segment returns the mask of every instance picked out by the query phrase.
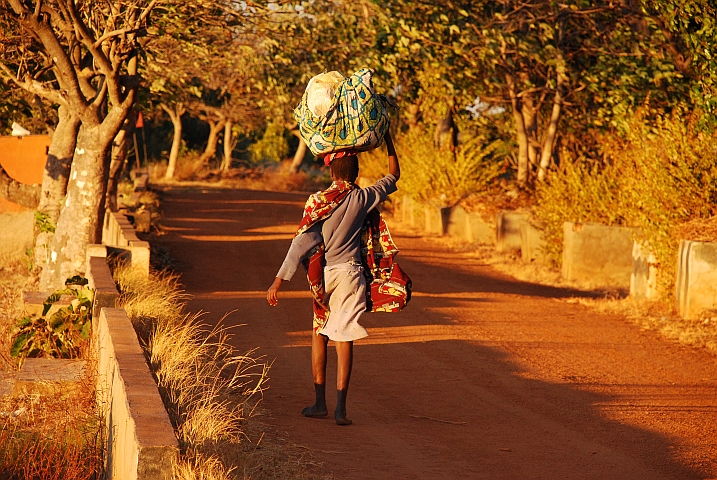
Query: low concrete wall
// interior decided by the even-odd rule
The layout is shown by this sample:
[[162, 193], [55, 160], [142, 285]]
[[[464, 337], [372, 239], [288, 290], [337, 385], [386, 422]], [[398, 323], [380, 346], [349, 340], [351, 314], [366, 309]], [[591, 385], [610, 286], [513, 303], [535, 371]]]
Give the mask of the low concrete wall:
[[521, 258], [524, 263], [530, 263], [535, 261], [542, 262], [546, 257], [544, 253], [545, 245], [545, 240], [543, 239], [541, 230], [526, 221], [526, 222], [520, 224], [521, 250]]
[[425, 227], [425, 232], [434, 235], [441, 236], [445, 234], [446, 232], [450, 210], [449, 208], [444, 208], [425, 205], [424, 207]]
[[657, 288], [657, 276], [656, 259], [649, 247], [643, 245], [636, 240], [633, 244], [632, 258], [633, 256], [633, 268], [630, 280], [630, 296], [639, 299], [645, 299], [649, 300], [658, 298], [659, 294]]
[[426, 211], [424, 205], [416, 201], [408, 195], [404, 195], [398, 206], [400, 213], [399, 217], [403, 223], [413, 227], [422, 229], [425, 228], [426, 222]]
[[491, 245], [495, 240], [495, 227], [482, 219], [479, 215], [468, 212], [461, 206], [439, 208], [425, 205], [413, 199], [409, 195], [405, 195], [395, 203], [394, 215], [404, 224], [421, 229], [430, 234], [437, 235], [448, 235], [468, 241]]
[[469, 214], [462, 206], [458, 205], [450, 209], [449, 210], [446, 225], [446, 234], [450, 236], [468, 240], [468, 218]]
[[102, 308], [97, 321], [93, 321], [93, 347], [97, 360], [98, 377], [97, 382], [99, 400], [105, 414], [107, 433], [106, 478], [120, 480], [171, 479], [172, 465], [179, 452], [178, 442], [131, 322], [123, 309]]
[[108, 210], [105, 215], [102, 240], [103, 244], [114, 249], [113, 253], [117, 254], [129, 261], [133, 268], [139, 269], [147, 275], [149, 274], [150, 264], [150, 244], [139, 239], [132, 224], [122, 212], [113, 212]]
[[27, 209], [23, 209], [19, 211], [6, 213], [0, 213], [0, 263], [7, 262], [12, 262], [22, 260], [25, 256], [25, 251], [33, 246], [34, 211]]
[[499, 252], [506, 252], [521, 249], [521, 241], [520, 226], [529, 221], [529, 215], [523, 212], [509, 211], [501, 211], [496, 214], [496, 250]]
[[615, 288], [625, 291], [629, 291], [633, 265], [632, 251], [635, 229], [623, 227], [611, 227], [598, 224], [565, 222], [563, 230], [564, 234], [564, 244], [562, 260], [562, 276], [568, 280], [574, 280], [596, 288]]
[[712, 311], [717, 310], [717, 243], [697, 242], [682, 240], [679, 248], [676, 288], [675, 296], [677, 309], [680, 315], [685, 318], [697, 318], [703, 311]]
[[98, 246], [91, 246], [94, 248], [88, 250], [86, 277], [88, 281], [88, 287], [95, 290], [95, 295], [92, 315], [94, 319], [99, 318], [100, 310], [104, 307], [115, 307], [119, 298], [119, 293], [117, 289], [105, 257], [102, 256], [90, 256], [94, 254], [99, 255], [99, 250]]

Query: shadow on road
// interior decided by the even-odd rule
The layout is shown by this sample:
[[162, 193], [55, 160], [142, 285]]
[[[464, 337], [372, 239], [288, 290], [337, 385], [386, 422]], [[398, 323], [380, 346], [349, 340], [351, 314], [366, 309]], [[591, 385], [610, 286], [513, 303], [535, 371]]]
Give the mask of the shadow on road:
[[[635, 380], [588, 370], [582, 375], [584, 357], [599, 356], [625, 339], [586, 341], [563, 333], [553, 335], [546, 323], [555, 320], [558, 329], [569, 329], [577, 307], [548, 299], [591, 295], [575, 290], [550, 287], [512, 280], [478, 264], [467, 266], [460, 256], [431, 250], [422, 239], [396, 236], [399, 248], [404, 248], [398, 259], [414, 281], [415, 297], [401, 314], [366, 314], [362, 323], [370, 329], [369, 339], [357, 342], [349, 408], [355, 425], [339, 435], [333, 422], [304, 419], [297, 413], [311, 398], [309, 331], [311, 309], [303, 275], [298, 274], [283, 290], [279, 308], [268, 308], [263, 294], [279, 267], [301, 215], [305, 194], [220, 190], [181, 189], [164, 191], [166, 235], [156, 239], [176, 257], [187, 292], [195, 297], [189, 308], [211, 312], [206, 318], [214, 323], [227, 312], [237, 310], [226, 321], [244, 325], [233, 340], [241, 350], [259, 347], [269, 360], [276, 359], [271, 372], [271, 387], [264, 398], [272, 427], [287, 433], [293, 442], [308, 446], [337, 478], [483, 478], [498, 479], [558, 478], [613, 479], [706, 478], [711, 474], [681, 460], [677, 454], [683, 439], [667, 437], [631, 419], [641, 408], [657, 412], [670, 409], [677, 420], [697, 413], [667, 381]], [[514, 355], [508, 346], [530, 341], [537, 348], [561, 348], [575, 357], [575, 370], [549, 378], [528, 359]], [[507, 326], [502, 339], [491, 330], [500, 322]], [[713, 417], [716, 410], [712, 404], [700, 414]], [[335, 358], [329, 359], [329, 379], [335, 373]]]

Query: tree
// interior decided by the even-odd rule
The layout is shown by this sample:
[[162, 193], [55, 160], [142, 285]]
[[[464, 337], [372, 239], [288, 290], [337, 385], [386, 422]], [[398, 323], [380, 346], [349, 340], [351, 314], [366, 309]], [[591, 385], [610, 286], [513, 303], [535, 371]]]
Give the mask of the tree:
[[262, 78], [264, 58], [255, 52], [259, 19], [264, 15], [263, 9], [255, 5], [249, 15], [242, 15], [235, 9], [231, 9], [231, 3], [219, 1], [180, 5], [173, 16], [155, 25], [159, 38], [148, 46], [148, 60], [143, 73], [149, 84], [152, 101], [168, 114], [174, 126], [174, 136], [165, 178], [173, 178], [181, 140], [181, 117], [186, 113], [204, 121], [210, 125], [210, 135], [201, 159], [205, 164], [215, 156], [220, 132], [230, 132], [228, 145], [232, 144], [232, 126], [227, 130], [226, 125], [245, 124], [250, 127], [258, 115]]
[[[61, 154], [63, 161], [72, 144], [72, 162], [65, 201], [59, 215], [47, 262], [42, 266], [41, 289], [53, 289], [63, 286], [65, 278], [84, 271], [86, 246], [101, 241], [101, 231], [105, 205], [105, 193], [111, 144], [134, 102], [139, 81], [137, 74], [138, 53], [142, 49], [138, 39], [143, 35], [148, 18], [157, 1], [131, 0], [127, 1], [77, 2], [70, 0], [36, 1], [6, 0], [1, 3], [1, 13], [9, 24], [15, 27], [27, 44], [23, 44], [14, 52], [16, 61], [9, 65], [5, 61], [2, 68], [6, 75], [22, 87], [60, 106], [60, 111], [67, 115], [68, 129], [60, 132], [59, 125], [53, 139], [67, 148]], [[72, 128], [79, 122], [79, 131], [75, 133]]]

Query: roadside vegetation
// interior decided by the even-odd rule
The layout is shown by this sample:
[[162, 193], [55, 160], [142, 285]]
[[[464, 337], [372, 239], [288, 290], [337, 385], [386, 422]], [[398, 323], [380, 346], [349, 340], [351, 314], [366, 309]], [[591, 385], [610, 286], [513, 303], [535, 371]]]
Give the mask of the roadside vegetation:
[[121, 304], [134, 324], [180, 443], [181, 457], [173, 469], [176, 480], [203, 479], [273, 479], [286, 478], [309, 479], [326, 477], [309, 473], [310, 462], [305, 453], [290, 445], [277, 443], [277, 439], [264, 431], [254, 417], [261, 411], [260, 399], [267, 385], [270, 366], [254, 349], [240, 354], [232, 344], [230, 331], [222, 325], [210, 326], [202, 321], [201, 314], [189, 313], [185, 310], [186, 297], [176, 276], [170, 273], [152, 273], [148, 278], [124, 265], [114, 267], [115, 280], [121, 292]]
[[[0, 394], [0, 480], [36, 479], [41, 480], [95, 480], [100, 478], [104, 467], [104, 442], [101, 435], [103, 418], [95, 401], [94, 382], [89, 368], [77, 387], [69, 391], [41, 395], [32, 393], [20, 392], [13, 396]], [[21, 294], [22, 290], [32, 290], [35, 285], [24, 263], [4, 262], [0, 269], [0, 383], [0, 390], [7, 394], [20, 363], [17, 358], [10, 355], [15, 338], [13, 327], [23, 317]]]
[[[133, 171], [147, 170], [153, 182], [211, 184], [235, 188], [263, 188], [288, 191], [317, 191], [331, 182], [325, 165], [307, 153], [292, 114], [311, 76], [335, 69], [346, 75], [366, 66], [374, 70], [373, 85], [398, 103], [391, 124], [402, 164], [401, 190], [413, 198], [439, 206], [461, 205], [490, 219], [502, 208], [529, 210], [545, 234], [551, 279], [560, 261], [563, 222], [594, 222], [638, 228], [636, 238], [655, 254], [661, 301], [639, 305], [609, 298], [595, 308], [617, 309], [672, 338], [713, 349], [712, 319], [706, 316], [699, 324], [675, 319], [672, 305], [676, 252], [681, 239], [717, 242], [717, 10], [713, 0], [636, 0], [632, 2], [520, 0], [441, 2], [398, 0], [319, 0], [290, 4], [281, 2], [109, 0], [101, 2], [68, 2], [61, 0], [0, 0], [0, 133], [9, 134], [15, 121], [36, 133], [52, 133], [43, 185], [20, 185], [0, 167], [0, 197], [35, 211], [35, 248], [27, 249], [29, 273], [13, 265], [14, 278], [31, 278], [32, 288], [53, 292], [64, 288], [64, 280], [80, 273], [88, 244], [98, 243], [102, 216], [122, 198], [132, 214], [148, 210], [157, 232], [158, 199], [147, 191], [132, 205], [127, 183]], [[178, 278], [156, 273], [148, 284], [117, 268], [118, 282], [181, 440], [184, 462], [176, 468], [179, 476], [280, 478], [283, 472], [267, 465], [289, 465], [298, 457], [289, 452], [281, 461], [270, 455], [258, 469], [261, 440], [251, 437], [251, 414], [265, 382], [267, 364], [231, 348], [227, 329], [205, 326], [199, 316], [186, 313]], [[48, 321], [20, 324], [22, 339], [2, 331], [0, 356], [24, 349], [34, 354], [30, 331], [47, 332]], [[384, 154], [375, 150], [361, 155], [362, 176], [375, 179], [383, 174]], [[18, 299], [18, 285], [0, 287], [6, 313]], [[228, 451], [246, 453], [246, 464], [229, 455]], [[3, 317], [17, 327], [18, 312]], [[291, 475], [304, 475], [300, 460]], [[88, 335], [82, 323], [77, 330], [79, 337]]]
[[544, 230], [547, 243], [547, 252], [554, 264], [559, 265], [562, 246], [562, 226], [565, 221], [601, 223], [607, 225], [637, 227], [636, 239], [645, 244], [654, 254], [657, 260], [659, 286], [665, 299], [670, 299], [674, 288], [677, 254], [680, 239], [694, 240], [697, 232], [701, 241], [717, 241], [717, 228], [712, 227], [717, 214], [717, 134], [702, 130], [698, 123], [702, 117], [699, 112], [689, 114], [676, 110], [672, 114], [657, 116], [653, 122], [647, 122], [643, 111], [639, 111], [626, 122], [623, 136], [606, 136], [600, 140], [601, 154], [605, 157], [605, 162], [566, 161], [548, 180], [537, 187], [535, 213]]

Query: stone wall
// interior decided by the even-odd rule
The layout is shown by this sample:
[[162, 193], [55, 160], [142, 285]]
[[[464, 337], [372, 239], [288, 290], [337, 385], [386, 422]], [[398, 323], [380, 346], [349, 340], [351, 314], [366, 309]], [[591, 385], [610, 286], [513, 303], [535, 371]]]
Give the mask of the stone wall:
[[623, 227], [611, 227], [598, 224], [565, 222], [564, 227], [564, 244], [562, 260], [562, 275], [565, 279], [579, 282], [593, 288], [614, 288], [624, 291], [629, 291], [633, 265], [632, 251], [635, 229]]
[[143, 272], [148, 275], [150, 267], [150, 244], [139, 239], [132, 224], [127, 218], [122, 211], [114, 212], [108, 210], [105, 215], [103, 229], [102, 242], [116, 254], [129, 261], [133, 268], [139, 269]]
[[682, 317], [689, 318], [695, 318], [706, 312], [714, 313], [717, 309], [717, 243], [697, 242], [682, 240], [679, 249], [675, 297], [677, 310]]

